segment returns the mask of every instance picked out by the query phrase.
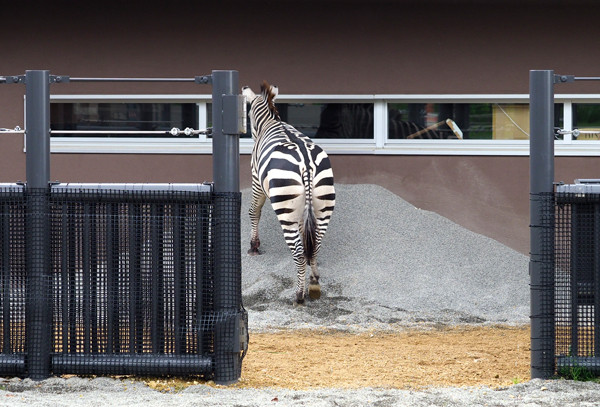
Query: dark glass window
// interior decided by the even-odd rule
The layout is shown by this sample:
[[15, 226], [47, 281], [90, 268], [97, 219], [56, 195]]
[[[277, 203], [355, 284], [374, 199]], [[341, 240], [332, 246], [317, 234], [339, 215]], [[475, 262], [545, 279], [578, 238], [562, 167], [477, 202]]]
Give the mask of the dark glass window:
[[[298, 130], [310, 138], [323, 139], [374, 139], [373, 108], [373, 103], [302, 103], [276, 103], [281, 120], [291, 124]], [[212, 124], [212, 107], [209, 103], [207, 107], [208, 125]], [[251, 138], [250, 120], [248, 119], [247, 133], [241, 137]]]
[[324, 139], [374, 139], [373, 108], [373, 103], [282, 103], [276, 105], [280, 114], [281, 119], [289, 123], [311, 138]]
[[[51, 103], [51, 128], [55, 137], [174, 137], [167, 132], [174, 127], [182, 130], [187, 127], [198, 129], [198, 109], [196, 103], [81, 103]], [[102, 134], [101, 131], [165, 131], [165, 134], [142, 134], [138, 135], [130, 133], [116, 134]], [[70, 134], [55, 133], [61, 130], [73, 130], [98, 131], [98, 133]], [[187, 137], [181, 133], [178, 138]]]
[[[388, 138], [395, 139], [472, 139], [516, 140], [529, 138], [529, 105], [524, 103], [388, 103]], [[555, 109], [555, 125], [560, 126], [563, 121], [562, 105], [556, 104]]]

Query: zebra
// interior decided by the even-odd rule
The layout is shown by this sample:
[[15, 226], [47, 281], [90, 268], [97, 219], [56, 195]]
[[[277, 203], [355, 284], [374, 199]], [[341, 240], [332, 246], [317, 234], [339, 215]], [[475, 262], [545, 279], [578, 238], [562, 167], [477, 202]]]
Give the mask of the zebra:
[[311, 269], [308, 290], [309, 298], [314, 299], [320, 298], [321, 292], [316, 258], [335, 206], [335, 194], [333, 174], [329, 158], [323, 149], [291, 125], [281, 120], [274, 101], [278, 94], [278, 88], [263, 81], [260, 94], [255, 94], [247, 85], [241, 90], [249, 106], [249, 117], [254, 145], [251, 157], [252, 191], [252, 200], [249, 211], [251, 226], [250, 255], [258, 255], [260, 243], [258, 228], [262, 207], [268, 197], [283, 230], [285, 240], [292, 253], [297, 274], [297, 282], [294, 305], [303, 305], [305, 298], [305, 276], [307, 264]]

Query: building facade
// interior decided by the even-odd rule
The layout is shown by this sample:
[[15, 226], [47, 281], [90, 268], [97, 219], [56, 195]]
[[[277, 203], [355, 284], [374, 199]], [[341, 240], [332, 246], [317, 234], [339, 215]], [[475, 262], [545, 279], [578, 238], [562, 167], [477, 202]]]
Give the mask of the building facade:
[[[264, 79], [280, 87], [278, 108], [283, 118], [312, 136], [330, 153], [337, 183], [375, 183], [387, 188], [418, 207], [438, 213], [474, 231], [488, 236], [526, 254], [529, 249], [528, 77], [530, 69], [552, 69], [561, 74], [600, 76], [600, 55], [594, 50], [600, 29], [595, 20], [600, 7], [591, 1], [490, 0], [286, 1], [225, 1], [210, 3], [174, 0], [161, 7], [134, 0], [130, 2], [101, 1], [83, 7], [74, 1], [12, 3], [4, 8], [0, 36], [4, 39], [0, 75], [19, 75], [30, 69], [49, 69], [52, 74], [76, 77], [195, 77], [219, 69], [238, 69], [241, 83], [257, 89]], [[147, 130], [211, 126], [210, 87], [194, 84], [74, 83], [51, 85], [51, 177], [62, 182], [202, 182], [212, 179], [211, 136], [161, 136], [142, 134]], [[556, 85], [555, 127], [565, 129], [600, 129], [600, 82]], [[595, 134], [575, 136], [569, 134], [556, 136], [556, 180], [570, 182], [577, 178], [600, 178], [600, 141]], [[25, 147], [22, 135], [0, 134], [2, 183], [25, 179]], [[0, 127], [24, 126], [23, 85], [0, 85]], [[241, 140], [241, 187], [250, 186], [249, 155], [253, 141], [248, 136]]]

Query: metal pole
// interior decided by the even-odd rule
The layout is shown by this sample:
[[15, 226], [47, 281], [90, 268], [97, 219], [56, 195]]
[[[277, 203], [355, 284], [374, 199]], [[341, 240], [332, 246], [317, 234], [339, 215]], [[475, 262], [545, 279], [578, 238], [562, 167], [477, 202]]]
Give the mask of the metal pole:
[[26, 78], [26, 170], [27, 184], [29, 188], [47, 188], [50, 177], [50, 96], [49, 92], [50, 82], [50, 78], [49, 71], [26, 71]]
[[238, 71], [212, 71], [213, 99], [213, 172], [215, 199], [214, 208], [214, 305], [216, 316], [214, 336], [215, 371], [215, 382], [219, 384], [230, 384], [236, 382], [241, 374], [241, 361], [239, 349], [239, 316], [241, 305], [241, 264], [239, 174], [239, 134], [224, 134], [223, 127], [224, 104], [223, 100], [225, 96], [239, 93]]
[[26, 249], [27, 290], [26, 295], [26, 335], [27, 367], [29, 376], [36, 381], [49, 377], [51, 364], [50, 354], [51, 350], [51, 332], [50, 253], [48, 207], [48, 188], [50, 176], [50, 99], [49, 90], [50, 80], [49, 71], [26, 71], [25, 79], [26, 83], [26, 147], [27, 151], [26, 164], [27, 190]]
[[530, 224], [530, 265], [531, 323], [531, 378], [548, 378], [554, 374], [555, 338], [554, 329], [554, 219], [553, 192], [554, 170], [554, 136], [553, 132], [554, 118], [554, 72], [550, 70], [531, 70], [530, 75]]
[[223, 96], [228, 95], [234, 95], [239, 93], [239, 80], [237, 71], [213, 71], [212, 76], [212, 102], [213, 138], [213, 176], [215, 192], [239, 192], [239, 134], [224, 134], [223, 129]]

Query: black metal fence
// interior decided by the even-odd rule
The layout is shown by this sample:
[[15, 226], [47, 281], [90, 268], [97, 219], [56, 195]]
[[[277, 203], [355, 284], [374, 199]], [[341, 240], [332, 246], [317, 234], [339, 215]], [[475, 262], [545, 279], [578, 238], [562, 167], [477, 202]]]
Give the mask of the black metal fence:
[[[231, 382], [240, 378], [241, 362], [247, 346], [247, 315], [241, 304], [241, 261], [239, 249], [230, 252], [220, 266], [225, 280], [215, 275], [215, 254], [228, 241], [239, 242], [240, 193], [215, 193], [210, 185], [159, 186], [130, 184], [116, 188], [109, 186], [56, 185], [47, 189], [37, 190], [13, 184], [0, 187], [0, 375], [6, 375], [89, 374], [200, 375], [217, 378], [219, 382]], [[39, 276], [28, 275], [27, 270], [35, 262], [48, 268]], [[215, 228], [224, 223], [228, 223], [229, 236], [215, 233]], [[31, 227], [32, 222], [44, 222], [47, 228]], [[31, 253], [45, 253], [46, 258], [32, 258]], [[45, 250], [31, 250], [31, 245], [42, 245]]]
[[[25, 84], [26, 165], [27, 183], [0, 185], [0, 374], [28, 376], [33, 379], [43, 379], [54, 373], [98, 374], [201, 375], [212, 377], [219, 385], [238, 381], [241, 373], [241, 361], [247, 348], [247, 319], [241, 299], [239, 158], [239, 134], [245, 132], [245, 100], [239, 93], [238, 71], [214, 70], [211, 75], [188, 78], [75, 78], [53, 75], [48, 70], [27, 70], [24, 75], [0, 76], [0, 84]], [[50, 185], [50, 86], [71, 82], [186, 82], [212, 85], [213, 182], [210, 186], [193, 184]]]
[[564, 374], [571, 368], [584, 369], [600, 373], [600, 189], [598, 184], [574, 184], [557, 186], [555, 213], [555, 284], [554, 288], [555, 298], [554, 310], [555, 316], [555, 346], [556, 368], [558, 374]]

